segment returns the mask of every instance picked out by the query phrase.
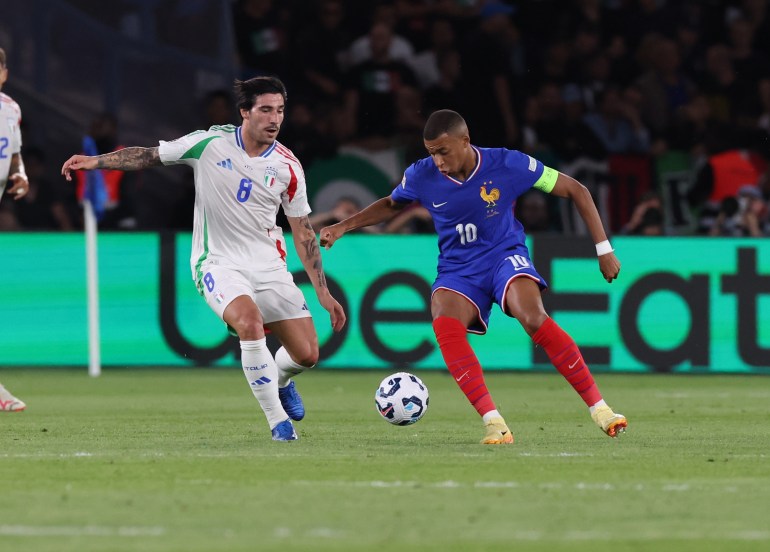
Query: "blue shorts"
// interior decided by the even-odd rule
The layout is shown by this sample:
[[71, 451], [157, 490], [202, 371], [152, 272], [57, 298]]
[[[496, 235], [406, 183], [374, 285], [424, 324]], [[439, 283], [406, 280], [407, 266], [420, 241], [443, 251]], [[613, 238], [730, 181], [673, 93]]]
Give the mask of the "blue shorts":
[[539, 275], [530, 259], [526, 246], [518, 246], [473, 262], [459, 269], [441, 269], [432, 287], [432, 294], [441, 289], [452, 291], [468, 299], [478, 310], [478, 319], [468, 327], [470, 333], [482, 334], [486, 333], [493, 303], [497, 303], [505, 313], [505, 294], [511, 282], [517, 277], [526, 277], [535, 281], [542, 291], [549, 287], [545, 280]]

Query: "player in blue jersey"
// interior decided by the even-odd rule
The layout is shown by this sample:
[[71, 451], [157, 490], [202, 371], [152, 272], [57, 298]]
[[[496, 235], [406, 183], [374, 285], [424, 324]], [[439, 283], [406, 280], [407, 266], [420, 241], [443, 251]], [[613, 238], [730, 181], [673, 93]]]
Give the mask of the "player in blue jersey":
[[607, 238], [600, 216], [587, 189], [574, 179], [544, 165], [535, 159], [518, 151], [475, 147], [471, 144], [465, 120], [455, 111], [441, 110], [430, 115], [424, 129], [424, 144], [430, 156], [415, 163], [407, 169], [401, 182], [391, 194], [345, 220], [320, 230], [321, 245], [329, 249], [345, 232], [390, 220], [408, 204], [416, 200], [431, 212], [439, 239], [438, 274], [432, 288], [431, 307], [434, 331], [446, 365], [463, 392], [482, 417], [486, 430], [482, 444], [510, 444], [514, 437], [489, 394], [479, 362], [467, 339], [467, 332], [485, 334], [493, 302], [498, 303], [505, 314], [517, 319], [534, 342], [544, 349], [552, 363], [574, 388], [589, 407], [592, 418], [607, 435], [614, 437], [627, 427], [626, 417], [616, 413], [605, 403], [575, 342], [546, 314], [540, 292], [548, 287], [531, 262], [522, 226], [513, 214], [513, 205], [517, 197], [534, 187], [547, 193], [571, 199], [582, 216], [595, 243], [601, 275], [610, 283], [618, 276], [620, 265]]

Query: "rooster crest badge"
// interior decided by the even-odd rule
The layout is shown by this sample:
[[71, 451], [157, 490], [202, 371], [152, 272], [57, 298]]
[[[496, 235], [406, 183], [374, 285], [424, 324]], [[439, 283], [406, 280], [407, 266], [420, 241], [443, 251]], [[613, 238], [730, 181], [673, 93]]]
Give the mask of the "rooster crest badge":
[[487, 192], [487, 185], [491, 185], [493, 183], [492, 182], [485, 182], [480, 188], [480, 196], [483, 200], [487, 202], [486, 208], [491, 208], [496, 206], [496, 202], [500, 197], [500, 191], [496, 188], [492, 188], [491, 191]]

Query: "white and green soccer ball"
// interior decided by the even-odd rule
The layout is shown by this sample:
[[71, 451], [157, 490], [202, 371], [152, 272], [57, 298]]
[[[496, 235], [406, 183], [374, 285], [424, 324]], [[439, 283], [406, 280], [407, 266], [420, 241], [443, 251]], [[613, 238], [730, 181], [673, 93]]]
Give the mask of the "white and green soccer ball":
[[380, 384], [375, 394], [375, 403], [378, 413], [388, 422], [395, 425], [407, 425], [415, 423], [423, 417], [427, 411], [429, 402], [429, 393], [426, 385], [415, 375], [405, 372], [397, 372], [386, 377]]

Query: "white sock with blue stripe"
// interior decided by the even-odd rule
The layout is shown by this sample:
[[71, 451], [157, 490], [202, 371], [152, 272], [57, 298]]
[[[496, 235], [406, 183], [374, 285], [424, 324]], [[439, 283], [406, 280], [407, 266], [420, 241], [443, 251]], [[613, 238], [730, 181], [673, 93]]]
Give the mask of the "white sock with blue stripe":
[[292, 377], [301, 373], [311, 368], [299, 364], [293, 361], [286, 349], [282, 345], [276, 353], [275, 358], [278, 369], [279, 378], [278, 385], [281, 388], [286, 387], [290, 382]]
[[278, 394], [278, 368], [266, 344], [266, 338], [249, 341], [240, 341], [243, 371], [254, 395], [258, 401], [266, 417], [271, 429], [288, 417], [280, 402]]

